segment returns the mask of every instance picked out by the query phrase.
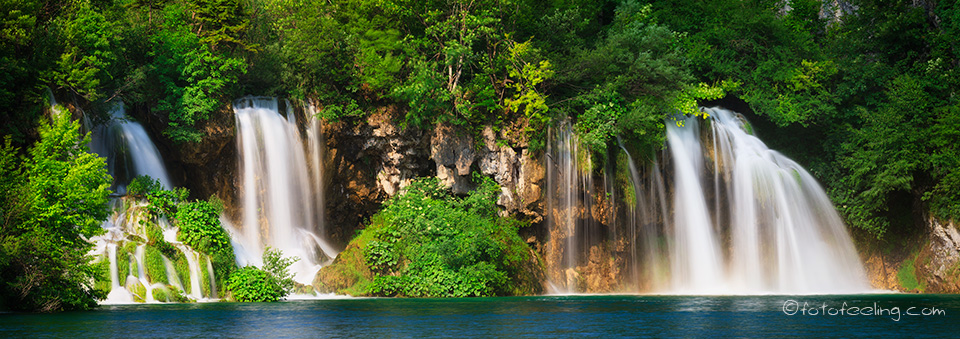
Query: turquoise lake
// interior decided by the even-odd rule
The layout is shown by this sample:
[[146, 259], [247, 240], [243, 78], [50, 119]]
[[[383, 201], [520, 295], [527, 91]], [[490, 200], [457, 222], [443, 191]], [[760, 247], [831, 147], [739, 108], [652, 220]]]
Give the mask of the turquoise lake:
[[152, 338], [158, 337], [351, 338], [483, 337], [528, 338], [605, 337], [647, 337], [670, 338], [709, 337], [885, 337], [942, 338], [960, 336], [960, 295], [749, 296], [560, 296], [456, 299], [350, 299], [298, 300], [275, 303], [211, 303], [102, 306], [95, 311], [52, 314], [0, 314], [0, 338], [93, 337]]

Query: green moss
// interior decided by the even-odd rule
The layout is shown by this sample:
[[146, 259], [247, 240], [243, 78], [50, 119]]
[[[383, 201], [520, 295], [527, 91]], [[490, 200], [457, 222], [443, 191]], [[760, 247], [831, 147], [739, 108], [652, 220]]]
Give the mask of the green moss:
[[135, 302], [145, 302], [146, 296], [147, 291], [143, 284], [136, 282], [132, 284], [128, 288]]
[[111, 289], [110, 263], [107, 255], [103, 255], [98, 258], [99, 261], [93, 265], [98, 275], [95, 281], [94, 288], [102, 291], [109, 292]]
[[204, 296], [211, 297], [212, 295], [210, 287], [210, 278], [206, 265], [208, 260], [208, 256], [201, 255], [199, 259], [198, 264], [200, 268], [201, 289]]
[[126, 281], [126, 278], [129, 274], [131, 272], [130, 261], [131, 256], [126, 252], [124, 252], [118, 248], [116, 256], [116, 263], [118, 271], [119, 285], [124, 286]]
[[169, 283], [162, 254], [156, 247], [148, 245], [145, 249], [144, 259], [148, 278], [151, 282], [158, 283], [167, 284]]
[[189, 291], [191, 286], [189, 265], [185, 256], [182, 252], [178, 251], [176, 257], [174, 261], [175, 270], [180, 278], [183, 288], [187, 291]]
[[900, 284], [906, 291], [918, 291], [922, 293], [925, 289], [925, 284], [921, 281], [920, 281], [916, 275], [916, 260], [919, 256], [919, 252], [902, 263], [900, 269], [897, 273], [897, 277]]
[[154, 288], [151, 292], [153, 296], [154, 299], [161, 302], [170, 302], [171, 300], [169, 291], [163, 288]]
[[632, 183], [632, 174], [630, 173], [629, 158], [626, 153], [621, 151], [617, 156], [616, 177], [617, 181], [620, 185], [621, 191], [623, 192], [622, 197], [623, 202], [627, 208], [635, 208], [637, 196]]

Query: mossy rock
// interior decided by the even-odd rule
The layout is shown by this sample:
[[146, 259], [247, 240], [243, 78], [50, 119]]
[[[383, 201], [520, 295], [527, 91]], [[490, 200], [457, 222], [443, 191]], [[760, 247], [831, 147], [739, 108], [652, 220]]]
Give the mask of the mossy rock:
[[153, 296], [154, 299], [161, 302], [171, 302], [170, 293], [167, 289], [163, 288], [154, 288], [151, 292]]
[[139, 303], [143, 303], [146, 299], [146, 295], [147, 291], [143, 284], [139, 282], [134, 282], [127, 287], [132, 296], [134, 301]]

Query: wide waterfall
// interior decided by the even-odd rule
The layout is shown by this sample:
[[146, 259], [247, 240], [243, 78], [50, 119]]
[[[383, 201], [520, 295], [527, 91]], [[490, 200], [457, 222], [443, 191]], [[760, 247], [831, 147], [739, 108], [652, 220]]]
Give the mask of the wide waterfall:
[[[322, 197], [322, 143], [318, 120], [311, 113], [301, 117], [305, 122], [298, 125], [296, 112], [287, 101], [282, 102], [270, 97], [247, 97], [234, 101], [234, 108], [238, 132], [237, 145], [240, 157], [243, 212], [241, 230], [231, 230], [233, 236], [242, 249], [237, 251], [238, 259], [242, 264], [262, 265], [261, 255], [267, 246], [283, 251], [284, 256], [293, 256], [300, 259], [290, 267], [296, 281], [310, 285], [322, 262], [336, 257], [337, 251], [324, 240], [324, 209]], [[284, 108], [281, 115], [281, 102]]]
[[[844, 225], [824, 191], [813, 177], [797, 163], [768, 147], [749, 132], [750, 128], [739, 114], [713, 107], [704, 111], [709, 118], [689, 117], [667, 123], [667, 145], [661, 156], [642, 164], [637, 163], [622, 143], [607, 166], [621, 168], [624, 185], [622, 197], [604, 186], [596, 187], [591, 177], [599, 175], [606, 177], [617, 170], [591, 171], [591, 162], [567, 123], [554, 132], [547, 154], [547, 223], [550, 237], [546, 246], [548, 275], [557, 292], [596, 292], [595, 275], [620, 281], [620, 285], [606, 291], [629, 291], [688, 294], [827, 293], [852, 293], [870, 290], [865, 272]], [[610, 193], [594, 194], [599, 189]], [[606, 227], [612, 232], [597, 231]]]

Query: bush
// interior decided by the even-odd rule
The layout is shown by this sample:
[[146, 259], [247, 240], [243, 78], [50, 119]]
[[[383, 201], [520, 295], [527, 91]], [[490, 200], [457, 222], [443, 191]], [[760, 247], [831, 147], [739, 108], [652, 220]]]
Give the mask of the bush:
[[232, 247], [228, 235], [220, 225], [219, 216], [220, 211], [215, 208], [213, 204], [205, 201], [196, 201], [178, 205], [175, 220], [180, 229], [176, 239], [196, 250], [211, 255], [221, 253], [232, 253]]
[[[321, 276], [332, 281], [341, 281], [327, 275], [331, 272], [372, 271], [372, 277], [359, 276], [344, 280], [352, 282], [352, 286], [335, 286], [342, 291], [351, 291], [360, 294], [380, 296], [439, 297], [460, 297], [528, 294], [536, 292], [538, 283], [528, 274], [532, 267], [524, 266], [533, 258], [530, 250], [516, 232], [522, 223], [512, 219], [498, 217], [495, 202], [500, 189], [491, 179], [478, 176], [479, 187], [464, 199], [453, 197], [433, 178], [417, 180], [398, 195], [385, 202], [383, 209], [373, 217], [372, 222], [348, 247], [342, 257], [351, 257], [356, 250], [362, 253], [363, 262], [338, 261], [322, 270]], [[348, 265], [365, 265], [365, 268], [353, 269], [342, 267]]]
[[241, 302], [275, 302], [286, 295], [282, 288], [270, 274], [263, 270], [252, 266], [248, 266], [239, 269], [233, 272], [230, 277], [227, 285], [235, 300]]
[[242, 268], [231, 273], [227, 288], [233, 295], [234, 299], [241, 302], [273, 302], [288, 295], [297, 286], [287, 268], [292, 264], [299, 260], [299, 258], [284, 258], [281, 250], [267, 247], [263, 255], [264, 265], [263, 269], [250, 266]]

